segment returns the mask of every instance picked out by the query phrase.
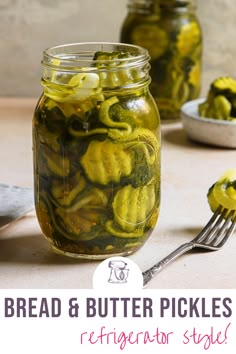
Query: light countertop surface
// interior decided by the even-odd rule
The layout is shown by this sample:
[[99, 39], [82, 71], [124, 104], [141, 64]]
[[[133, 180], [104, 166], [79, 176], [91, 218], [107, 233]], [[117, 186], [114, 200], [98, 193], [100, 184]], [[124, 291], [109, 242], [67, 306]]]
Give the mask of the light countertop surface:
[[[235, 167], [236, 155], [236, 150], [216, 148], [198, 144], [190, 141], [180, 123], [162, 125], [162, 166], [161, 211], [157, 225], [151, 236], [143, 248], [130, 257], [143, 271], [167, 255], [180, 244], [191, 240], [206, 223], [212, 214], [209, 208], [206, 195], [209, 188], [227, 169]], [[0, 231], [0, 288], [37, 288], [46, 289], [50, 288], [71, 289], [92, 288], [92, 276], [99, 262], [73, 259], [57, 255], [52, 252], [38, 225], [35, 213], [31, 212], [26, 216], [16, 221]], [[0, 182], [15, 185], [33, 187], [33, 182], [31, 124], [36, 99], [28, 99], [0, 98]], [[191, 289], [195, 288], [204, 289], [218, 288], [229, 289], [236, 289], [236, 232], [224, 247], [218, 252], [206, 252], [192, 251], [176, 260], [155, 277], [147, 287], [151, 289]]]

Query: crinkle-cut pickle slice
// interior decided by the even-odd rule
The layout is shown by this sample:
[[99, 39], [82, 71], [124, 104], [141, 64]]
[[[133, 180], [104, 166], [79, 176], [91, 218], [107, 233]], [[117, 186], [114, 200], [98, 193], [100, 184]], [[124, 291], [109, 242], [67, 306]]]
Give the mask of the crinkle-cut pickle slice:
[[178, 50], [181, 55], [186, 56], [190, 55], [193, 50], [198, 43], [200, 42], [201, 38], [201, 33], [199, 25], [195, 22], [193, 21], [189, 23], [188, 23], [183, 26], [182, 27], [180, 32], [178, 36], [177, 37], [177, 43], [176, 45]]
[[236, 80], [230, 77], [219, 77], [212, 82], [205, 101], [199, 104], [198, 110], [200, 116], [210, 118], [220, 119], [232, 121], [236, 120], [235, 116], [235, 112], [236, 84]]
[[236, 80], [233, 78], [229, 77], [225, 76], [227, 77], [220, 77], [216, 79], [211, 83], [210, 90], [215, 94], [224, 94], [227, 92], [232, 94], [232, 95], [236, 94]]
[[199, 104], [199, 112], [200, 116], [207, 118], [213, 118], [223, 120], [231, 120], [232, 118], [230, 117], [231, 113], [232, 106], [228, 99], [224, 96], [223, 95], [219, 95], [208, 101], [208, 100]]
[[221, 205], [225, 208], [226, 208], [230, 210], [236, 210], [236, 168], [229, 170], [225, 172], [215, 184], [209, 189], [208, 196], [208, 201], [210, 206], [213, 211], [215, 211], [218, 206]]
[[100, 141], [95, 140], [90, 143], [86, 152], [81, 159], [81, 164], [84, 169], [86, 174], [90, 181], [104, 185], [108, 184], [110, 182], [120, 182], [121, 177], [129, 176], [133, 170], [132, 155], [129, 150], [124, 150], [122, 145], [114, 143], [108, 140]]
[[142, 46], [147, 49], [150, 55], [152, 60], [156, 59], [163, 55], [166, 51], [168, 47], [169, 43], [168, 33], [163, 29], [153, 24], [144, 23], [146, 24], [141, 24], [135, 27], [132, 32], [131, 37], [132, 35], [132, 43], [141, 45]]
[[[141, 187], [135, 188], [130, 185], [125, 186], [117, 192], [114, 198], [112, 205], [114, 216], [114, 223], [120, 227], [123, 232], [130, 233], [134, 233], [134, 237], [142, 236], [144, 227], [145, 227], [146, 223], [152, 215], [154, 211], [156, 200], [155, 186], [152, 184]], [[124, 237], [121, 231], [119, 236], [116, 231], [115, 237], [116, 236]], [[108, 225], [111, 232], [111, 226], [109, 222]], [[115, 230], [115, 227], [112, 228]]]

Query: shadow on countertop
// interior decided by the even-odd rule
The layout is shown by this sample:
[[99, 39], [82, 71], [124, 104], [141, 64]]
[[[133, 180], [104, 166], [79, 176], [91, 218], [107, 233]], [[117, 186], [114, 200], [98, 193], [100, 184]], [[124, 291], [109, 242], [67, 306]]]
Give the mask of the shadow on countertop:
[[181, 124], [177, 125], [175, 124], [174, 123], [172, 127], [171, 124], [165, 125], [162, 128], [162, 141], [165, 142], [182, 147], [186, 147], [191, 149], [195, 149], [222, 150], [226, 150], [226, 148], [222, 147], [214, 146], [206, 144], [200, 142], [196, 142], [190, 139], [187, 135], [184, 129]]
[[[187, 147], [191, 147], [192, 143], [187, 136], [184, 130], [181, 125], [177, 127], [175, 124], [172, 128], [171, 125], [168, 125], [168, 129], [164, 129], [166, 128], [165, 125], [163, 130], [162, 128], [162, 140], [172, 144]], [[195, 143], [192, 144], [196, 145]]]
[[90, 261], [70, 257], [57, 254], [53, 252], [51, 248], [49, 243], [44, 239], [43, 234], [38, 234], [23, 236], [0, 239], [0, 264], [3, 263], [15, 264], [18, 263], [20, 264], [45, 265], [50, 267], [50, 265], [62, 265], [83, 264], [87, 263]]

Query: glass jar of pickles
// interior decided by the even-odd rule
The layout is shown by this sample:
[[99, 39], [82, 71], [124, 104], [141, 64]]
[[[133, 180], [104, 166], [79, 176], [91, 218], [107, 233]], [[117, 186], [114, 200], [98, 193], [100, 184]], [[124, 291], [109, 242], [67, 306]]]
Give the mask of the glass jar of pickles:
[[42, 79], [43, 93], [35, 109], [33, 121], [33, 134], [35, 201], [37, 217], [43, 233], [55, 251], [73, 257], [93, 259], [102, 259], [116, 255], [128, 255], [139, 249], [149, 237], [157, 221], [160, 202], [160, 123], [158, 110], [154, 100], [149, 91], [149, 56], [146, 50], [138, 46], [109, 43], [80, 43], [54, 47], [44, 51], [43, 60], [43, 75]]
[[129, 10], [121, 29], [121, 42], [126, 43], [131, 43], [142, 46], [148, 50], [151, 57], [151, 68], [150, 73], [152, 80], [150, 87], [151, 92], [157, 103], [162, 121], [173, 120], [178, 120], [180, 117], [180, 107], [187, 101], [198, 97], [201, 89], [201, 71], [202, 49], [202, 33], [200, 25], [196, 15], [195, 8], [192, 0], [129, 0], [128, 6]]

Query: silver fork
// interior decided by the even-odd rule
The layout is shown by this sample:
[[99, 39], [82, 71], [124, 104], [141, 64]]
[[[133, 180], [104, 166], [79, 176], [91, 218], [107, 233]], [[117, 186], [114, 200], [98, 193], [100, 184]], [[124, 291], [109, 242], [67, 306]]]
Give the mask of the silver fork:
[[167, 265], [172, 262], [180, 256], [194, 248], [203, 248], [207, 250], [215, 251], [221, 249], [235, 229], [236, 221], [236, 211], [234, 210], [229, 211], [221, 206], [220, 205], [211, 218], [205, 226], [195, 238], [189, 242], [183, 244], [159, 262], [154, 265], [143, 273], [143, 286], [146, 286], [149, 281]]

